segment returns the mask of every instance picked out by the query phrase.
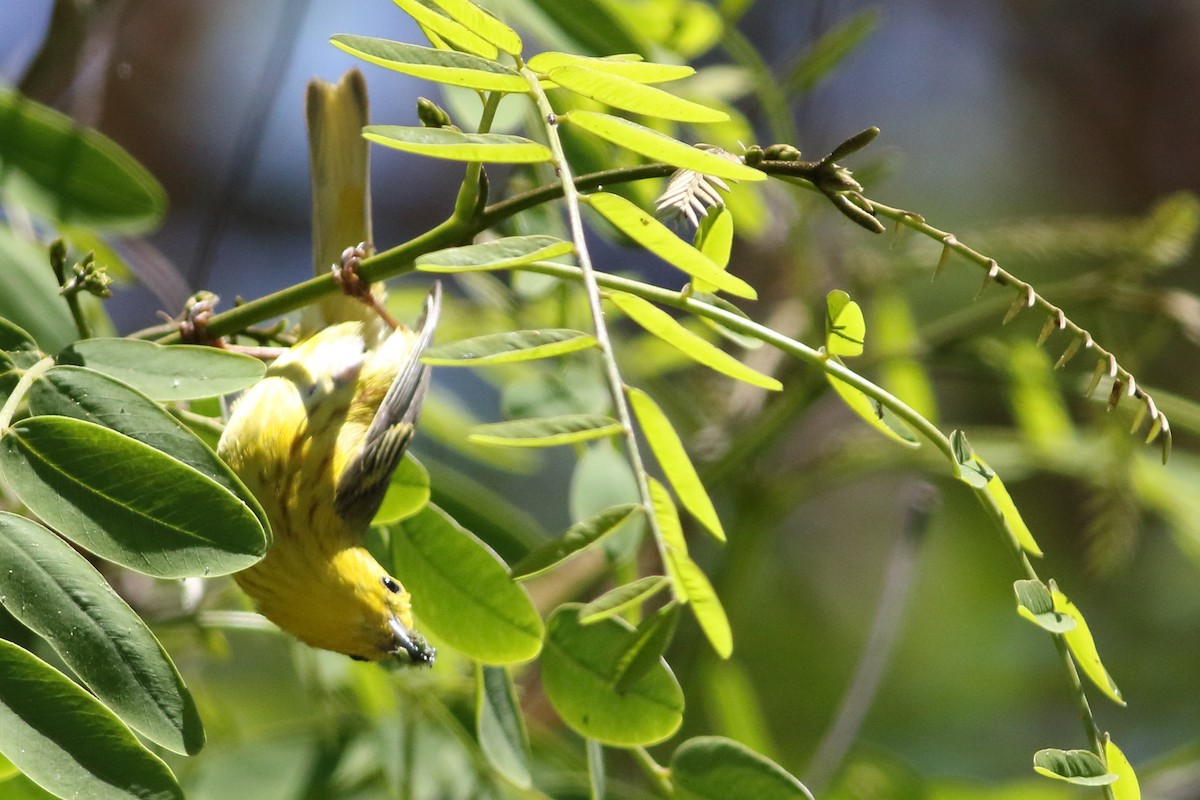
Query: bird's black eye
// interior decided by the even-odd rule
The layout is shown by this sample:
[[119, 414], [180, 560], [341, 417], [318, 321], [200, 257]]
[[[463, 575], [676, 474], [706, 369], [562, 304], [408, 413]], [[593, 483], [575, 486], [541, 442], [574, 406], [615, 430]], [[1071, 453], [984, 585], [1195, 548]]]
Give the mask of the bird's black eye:
[[384, 576], [382, 579], [383, 586], [389, 591], [394, 594], [400, 593], [401, 587], [397, 581], [389, 576]]

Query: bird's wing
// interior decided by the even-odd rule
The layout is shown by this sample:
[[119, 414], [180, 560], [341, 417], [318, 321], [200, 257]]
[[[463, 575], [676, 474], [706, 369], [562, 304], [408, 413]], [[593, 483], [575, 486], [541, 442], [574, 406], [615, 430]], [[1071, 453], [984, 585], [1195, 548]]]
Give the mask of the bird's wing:
[[391, 384], [367, 430], [362, 449], [346, 466], [337, 483], [334, 506], [336, 513], [354, 529], [364, 528], [374, 516], [383, 500], [392, 474], [399, 463], [413, 435], [429, 380], [429, 368], [420, 362], [420, 357], [431, 341], [439, 317], [441, 294], [440, 283], [435, 283], [428, 296], [406, 361]]

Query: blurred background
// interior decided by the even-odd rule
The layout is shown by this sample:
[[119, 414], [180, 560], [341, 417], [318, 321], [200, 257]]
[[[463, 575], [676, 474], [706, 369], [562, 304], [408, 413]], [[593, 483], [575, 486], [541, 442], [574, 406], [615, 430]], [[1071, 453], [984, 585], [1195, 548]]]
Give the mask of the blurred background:
[[[1189, 208], [1200, 181], [1200, 6], [1187, 0], [1038, 3], [1031, 0], [902, 0], [895, 2], [760, 0], [742, 15], [737, 27], [777, 75], [785, 74], [829, 31], [854, 20], [862, 39], [827, 72], [798, 85], [785, 114], [748, 94], [736, 100], [765, 145], [785, 120], [805, 157], [816, 157], [871, 124], [883, 131], [871, 148], [849, 160], [869, 197], [918, 212], [1041, 288], [1119, 354], [1144, 385], [1164, 390], [1186, 418], [1200, 394], [1200, 313], [1183, 299], [1200, 290], [1192, 229], [1176, 232], [1170, 257], [1150, 269], [1133, 256], [1155, 208]], [[687, 415], [732, 536], [727, 554], [699, 550], [732, 618], [738, 648], [733, 665], [709, 663], [693, 631], [682, 630], [672, 663], [689, 693], [688, 734], [735, 730], [804, 779], [827, 731], [865, 646], [887, 576], [898, 569], [896, 642], [837, 789], [853, 797], [948, 797], [961, 780], [966, 798], [1029, 775], [1033, 749], [1086, 747], [1054, 649], [1046, 636], [1013, 614], [1011, 558], [968, 494], [941, 480], [941, 504], [926, 535], [905, 546], [906, 498], [924, 470], [874, 453], [888, 449], [827, 397], [813, 400], [822, 380], [809, 374], [803, 407], [777, 413], [751, 454], [735, 461], [727, 448], [751, 423], [758, 399], [717, 425], [700, 413]], [[885, 285], [905, 296], [926, 344], [945, 431], [961, 426], [1006, 480], [1047, 556], [1038, 571], [1057, 579], [1088, 616], [1106, 664], [1130, 705], [1122, 710], [1096, 696], [1093, 710], [1149, 780], [1150, 797], [1200, 798], [1200, 510], [1195, 427], [1178, 425], [1175, 457], [1160, 473], [1126, 474], [1131, 459], [1158, 458], [1105, 419], [1103, 404], [1079, 398], [1091, 366], [1071, 369], [1058, 382], [1091, 463], [1031, 451], [1011, 408], [1013, 347], [1036, 336], [1037, 322], [1000, 330], [1006, 298], [991, 316], [963, 321], [981, 277], [975, 267], [955, 261], [938, 283], [929, 283], [939, 248], [857, 229], [822, 201], [768, 193], [766, 230], [738, 244], [734, 266], [770, 298], [749, 312], [816, 346], [826, 291], [844, 287], [861, 300]], [[81, 62], [31, 75], [28, 70], [48, 34], [51, 1], [0, 3], [0, 78], [116, 139], [165, 184], [170, 212], [141, 251], [146, 285], [122, 288], [109, 306], [122, 332], [154, 324], [198, 288], [253, 299], [311, 275], [308, 166], [303, 111], [304, 83], [316, 75], [332, 80], [359, 63], [327, 42], [341, 32], [420, 42], [407, 17], [386, 0], [322, 2], [132, 1], [103, 3]], [[221, 797], [226, 778], [254, 797], [294, 797], [279, 781], [248, 792], [244, 781], [300, 762], [317, 712], [309, 689], [273, 677], [302, 673], [284, 643], [237, 633], [226, 659], [182, 658], [185, 675], [199, 690], [214, 749], [183, 770], [199, 797]], [[400, 243], [444, 219], [453, 204], [460, 167], [377, 149], [372, 154], [375, 239], [380, 248]], [[366, 65], [375, 122], [416, 125], [415, 100], [432, 86]], [[553, 532], [569, 522], [553, 466], [546, 482], [500, 475], [492, 485]], [[1079, 282], [1102, 267], [1108, 276], [1135, 271], [1142, 304]], [[484, 417], [496, 415], [494, 389], [437, 375]], [[723, 712], [725, 692], [749, 693], [763, 709], [762, 719], [737, 722]], [[731, 61], [717, 46], [698, 58], [709, 67]], [[1171, 314], [1149, 301], [1172, 291]], [[1145, 485], [1166, 481], [1156, 507]]]

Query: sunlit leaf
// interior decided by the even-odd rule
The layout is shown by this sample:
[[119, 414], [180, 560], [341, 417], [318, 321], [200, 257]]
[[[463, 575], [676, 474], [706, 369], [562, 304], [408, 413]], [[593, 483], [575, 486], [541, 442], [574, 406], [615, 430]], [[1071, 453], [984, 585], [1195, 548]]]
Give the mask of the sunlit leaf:
[[699, 278], [723, 291], [739, 297], [754, 299], [757, 295], [753, 287], [740, 278], [725, 271], [697, 249], [681, 239], [666, 226], [636, 205], [621, 196], [605, 192], [596, 192], [586, 196], [589, 205], [613, 225], [640, 245], [693, 278]]
[[580, 621], [586, 625], [620, 614], [628, 610], [639, 606], [671, 584], [669, 577], [658, 575], [650, 575], [617, 587], [583, 606], [579, 615]]
[[1113, 800], [1141, 800], [1142, 796], [1138, 779], [1133, 767], [1123, 753], [1111, 739], [1106, 734], [1104, 746], [1104, 759], [1107, 771], [1117, 776], [1116, 781], [1110, 786], [1113, 796]]
[[766, 179], [766, 175], [760, 171], [695, 147], [690, 146], [671, 137], [622, 118], [591, 111], [576, 110], [569, 113], [568, 121], [577, 127], [647, 158], [710, 175], [733, 180], [757, 181]]
[[566, 35], [577, 47], [568, 48], [595, 55], [614, 53], [642, 53], [650, 47], [638, 33], [625, 25], [609, 4], [600, 0], [575, 0], [567, 4], [559, 0], [531, 0], [537, 9], [545, 15], [557, 29], [554, 33], [559, 38]]
[[406, 74], [440, 83], [485, 91], [526, 92], [530, 89], [527, 81], [516, 70], [493, 61], [469, 54], [423, 47], [371, 37], [342, 34], [331, 37], [331, 42], [337, 47], [369, 62]]
[[514, 30], [486, 11], [468, 0], [432, 0], [448, 15], [504, 52], [514, 55], [521, 54], [522, 44], [520, 37]]
[[642, 512], [642, 506], [634, 504], [626, 504], [612, 507], [570, 527], [563, 534], [534, 550], [512, 567], [512, 577], [517, 580], [523, 580], [545, 572], [620, 528], [632, 517]]
[[363, 128], [363, 136], [369, 140], [388, 147], [406, 152], [432, 157], [458, 161], [475, 162], [524, 164], [550, 161], [552, 157], [550, 150], [542, 144], [517, 135], [488, 133], [484, 134], [465, 133], [447, 128], [431, 128], [416, 126], [373, 125]]
[[476, 731], [481, 751], [491, 766], [513, 784], [527, 789], [531, 786], [527, 736], [520, 708], [509, 673], [502, 667], [480, 665], [477, 669]]
[[456, 48], [489, 60], [493, 60], [499, 55], [496, 46], [456, 20], [450, 18], [415, 0], [393, 0], [399, 7], [411, 16], [424, 29], [451, 44]]
[[182, 800], [183, 794], [169, 768], [157, 757], [144, 748], [130, 730], [94, 697], [49, 665], [14, 644], [0, 638], [0, 751], [31, 780], [59, 797], [95, 800]]
[[991, 475], [984, 487], [984, 491], [991, 499], [1000, 514], [1002, 524], [1011, 534], [1023, 550], [1033, 556], [1041, 557], [1043, 553], [1025, 522], [1004, 484], [996, 473], [975, 453], [974, 460], [983, 471]]
[[495, 553], [441, 510], [430, 504], [415, 515], [391, 527], [391, 541], [395, 574], [412, 593], [414, 612], [426, 628], [441, 641], [483, 664], [504, 664], [528, 661], [537, 655], [542, 645], [542, 622], [527, 593], [510, 579], [508, 569]]
[[585, 627], [578, 620], [578, 604], [564, 604], [555, 611], [547, 622], [546, 647], [541, 659], [541, 675], [545, 694], [563, 721], [582, 735], [610, 745], [625, 747], [652, 744], [670, 737], [682, 723], [683, 695], [678, 683], [665, 662], [660, 659], [622, 694], [613, 688], [618, 664], [636, 635], [630, 626], [615, 617]]
[[679, 797], [685, 800], [810, 800], [812, 796], [798, 780], [773, 761], [730, 739], [706, 736], [691, 738], [680, 745], [673, 754], [670, 764], [672, 783]]
[[877, 400], [841, 379], [825, 372], [828, 382], [846, 405], [872, 427], [894, 441], [907, 447], [920, 447], [920, 441], [908, 426]]
[[1051, 587], [1055, 610], [1068, 615], [1074, 619], [1076, 624], [1074, 629], [1063, 634], [1069, 649], [1082, 670], [1095, 685], [1114, 702], [1122, 706], [1126, 704], [1118, 688], [1101, 661], [1094, 640], [1087, 623], [1082, 614], [1066, 595], [1057, 589], [1052, 582]]
[[162, 346], [144, 340], [95, 338], [76, 342], [60, 356], [60, 363], [83, 366], [111, 376], [160, 402], [196, 399], [224, 395], [244, 389], [258, 381], [266, 371], [263, 362], [240, 353], [205, 346], [181, 345]]
[[77, 677], [124, 721], [151, 740], [175, 752], [189, 754], [199, 750], [206, 737], [194, 703], [173, 663], [146, 625], [88, 562], [63, 540], [35, 522], [13, 514], [0, 511], [0, 603], [23, 624], [45, 639]]
[[1090, 751], [1082, 750], [1065, 751], [1060, 749], [1050, 748], [1037, 751], [1034, 756], [1034, 770], [1043, 776], [1082, 786], [1104, 786], [1114, 783], [1117, 779], [1116, 775], [1108, 772], [1098, 756]]
[[[600, 440], [588, 446], [579, 458], [571, 475], [569, 491], [569, 507], [571, 519], [579, 523], [599, 515], [616, 506], [633, 505], [640, 506], [642, 502], [637, 481], [627, 458], [610, 441]], [[647, 513], [643, 512], [632, 515], [613, 532], [599, 540], [609, 560], [617, 562], [634, 557], [647, 529]]]
[[1017, 611], [1020, 616], [1052, 633], [1062, 633], [1074, 629], [1076, 625], [1075, 620], [1067, 614], [1055, 611], [1053, 599], [1049, 589], [1038, 580], [1018, 580], [1013, 584], [1018, 603]]
[[261, 558], [268, 545], [267, 535], [252, 509], [227, 489], [196, 470], [140, 442], [93, 423], [57, 416], [31, 417], [15, 424], [0, 440], [0, 470], [19, 499], [49, 525], [84, 548], [104, 558], [156, 577], [216, 576], [246, 568]]
[[36, 213], [60, 223], [130, 233], [146, 231], [158, 223], [166, 209], [166, 193], [151, 174], [115, 142], [96, 131], [78, 127], [68, 116], [27, 98], [10, 89], [0, 88], [0, 188]]
[[680, 605], [672, 601], [644, 619], [636, 628], [636, 636], [619, 659], [614, 676], [614, 687], [618, 693], [623, 693], [627, 690], [658, 664], [673, 636], [678, 621]]
[[670, 93], [617, 75], [574, 64], [567, 64], [550, 70], [549, 77], [553, 82], [564, 88], [612, 107], [648, 116], [684, 122], [709, 123], [726, 121], [730, 117], [724, 112], [686, 100]]
[[695, 69], [687, 65], [666, 64], [642, 61], [639, 56], [633, 58], [614, 56], [597, 58], [552, 51], [535, 54], [527, 62], [527, 66], [534, 71], [547, 75], [551, 70], [568, 65], [580, 66], [593, 71], [603, 72], [645, 84], [661, 83], [682, 79], [695, 74]]
[[622, 433], [622, 425], [616, 420], [608, 416], [585, 414], [572, 414], [555, 417], [527, 419], [481, 425], [474, 428], [468, 437], [470, 441], [485, 444], [514, 447], [546, 447], [570, 444], [616, 435]]
[[956, 477], [976, 489], [984, 489], [995, 473], [978, 459], [969, 443], [965, 433], [957, 429], [951, 432], [950, 441], [958, 472]]
[[480, 366], [528, 361], [558, 356], [593, 347], [597, 344], [594, 337], [580, 331], [565, 329], [539, 329], [514, 331], [486, 335], [440, 345], [426, 350], [422, 356], [422, 362], [436, 366]]
[[864, 349], [865, 333], [865, 320], [858, 304], [852, 300], [846, 292], [839, 290], [829, 292], [826, 304], [826, 351], [838, 357], [852, 357], [861, 355]]
[[480, 244], [449, 248], [421, 255], [415, 261], [417, 268], [423, 271], [448, 273], [481, 270], [498, 270], [515, 268], [535, 261], [546, 260], [573, 252], [573, 243], [551, 236], [539, 235], [507, 237]]
[[666, 477], [683, 506], [719, 541], [725, 541], [725, 534], [713, 504], [682, 443], [666, 415], [652, 398], [640, 389], [628, 386], [626, 393], [638, 422], [647, 441]]
[[782, 384], [776, 379], [758, 372], [696, 334], [686, 329], [668, 313], [655, 305], [634, 295], [613, 291], [608, 297], [618, 308], [650, 333], [675, 347], [696, 361], [716, 371], [758, 387], [775, 391], [782, 390]]
[[406, 518], [418, 512], [429, 502], [431, 494], [429, 474], [420, 462], [410, 453], [406, 453], [391, 476], [384, 498], [372, 521], [373, 525], [386, 525]]

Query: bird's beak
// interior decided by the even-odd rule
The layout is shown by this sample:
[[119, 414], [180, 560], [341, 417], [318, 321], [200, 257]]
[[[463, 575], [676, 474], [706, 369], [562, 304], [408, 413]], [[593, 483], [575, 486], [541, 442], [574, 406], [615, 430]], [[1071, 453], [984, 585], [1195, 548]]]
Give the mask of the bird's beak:
[[419, 664], [432, 665], [436, 656], [436, 650], [428, 645], [420, 635], [409, 631], [396, 617], [391, 617], [388, 623], [397, 646], [395, 652], [404, 651], [412, 662]]

